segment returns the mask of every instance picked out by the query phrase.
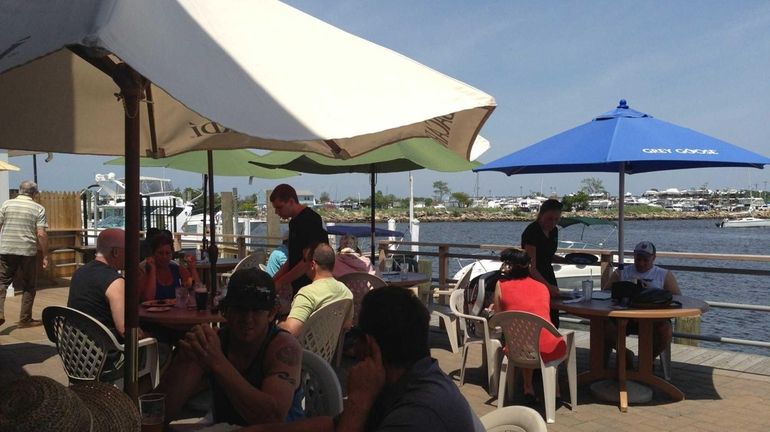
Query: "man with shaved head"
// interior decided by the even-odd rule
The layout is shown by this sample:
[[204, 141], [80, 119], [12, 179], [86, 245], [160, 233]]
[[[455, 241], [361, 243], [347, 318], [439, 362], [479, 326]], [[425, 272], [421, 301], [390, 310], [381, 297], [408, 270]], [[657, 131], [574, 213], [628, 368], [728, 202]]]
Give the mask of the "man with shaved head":
[[124, 269], [125, 249], [125, 233], [122, 229], [112, 228], [101, 232], [97, 239], [95, 259], [77, 270], [72, 276], [67, 306], [88, 314], [108, 327], [121, 341], [125, 330], [124, 314], [125, 288], [124, 280], [119, 271]]
[[[311, 279], [312, 283], [301, 288], [294, 297], [288, 317], [280, 326], [296, 336], [300, 334], [304, 324], [313, 312], [334, 301], [342, 299], [353, 299], [352, 293], [345, 285], [334, 278], [332, 272], [335, 262], [336, 255], [332, 247], [325, 243], [318, 243], [306, 249], [303, 259], [308, 262], [307, 276]], [[346, 317], [344, 327], [347, 329], [352, 325], [352, 307]]]

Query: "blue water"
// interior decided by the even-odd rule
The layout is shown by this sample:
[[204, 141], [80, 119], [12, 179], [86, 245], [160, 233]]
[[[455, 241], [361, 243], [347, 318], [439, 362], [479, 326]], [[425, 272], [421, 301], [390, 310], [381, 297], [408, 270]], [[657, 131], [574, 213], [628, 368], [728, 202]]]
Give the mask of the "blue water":
[[[659, 251], [765, 255], [770, 255], [770, 228], [719, 229], [715, 225], [716, 220], [657, 220], [653, 221], [627, 221], [625, 227], [625, 250], [632, 250], [634, 245], [641, 240], [653, 241]], [[677, 271], [675, 275], [684, 294], [705, 300], [766, 305], [770, 305], [770, 276], [733, 275]], [[437, 222], [420, 224], [420, 240], [424, 242], [440, 242], [460, 244], [486, 244], [519, 245], [521, 234], [528, 222]], [[770, 313], [713, 308], [703, 315], [701, 333], [743, 339], [770, 341]], [[678, 260], [667, 258], [659, 258], [657, 264], [727, 267], [770, 270], [770, 263], [690, 260]], [[590, 243], [603, 243], [606, 249], [617, 249], [617, 232], [608, 226], [592, 226], [583, 230], [583, 240]], [[770, 350], [737, 345], [700, 342], [701, 346], [768, 355]], [[560, 239], [578, 241], [581, 237], [581, 226], [572, 226], [560, 231]], [[476, 249], [453, 249], [453, 253], [484, 253]], [[454, 260], [450, 262], [450, 276], [459, 269], [461, 264]], [[359, 239], [361, 250], [369, 250], [368, 239]], [[406, 224], [397, 224], [397, 230], [407, 231]], [[384, 223], [377, 227], [388, 228]]]

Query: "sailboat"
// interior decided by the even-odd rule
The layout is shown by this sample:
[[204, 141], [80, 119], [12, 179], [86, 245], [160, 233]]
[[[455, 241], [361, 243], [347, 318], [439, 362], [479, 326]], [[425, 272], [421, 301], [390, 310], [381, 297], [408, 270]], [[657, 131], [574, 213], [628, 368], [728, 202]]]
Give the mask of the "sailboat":
[[742, 228], [765, 227], [770, 227], [770, 219], [749, 216], [736, 219], [730, 219], [726, 218], [721, 221], [716, 223], [717, 227], [724, 228]]
[[748, 216], [735, 219], [726, 218], [721, 221], [716, 223], [717, 227], [724, 228], [743, 228], [766, 227], [770, 227], [770, 219], [762, 218], [758, 218], [751, 215], [755, 208], [754, 205], [753, 191], [750, 191], [750, 195]]

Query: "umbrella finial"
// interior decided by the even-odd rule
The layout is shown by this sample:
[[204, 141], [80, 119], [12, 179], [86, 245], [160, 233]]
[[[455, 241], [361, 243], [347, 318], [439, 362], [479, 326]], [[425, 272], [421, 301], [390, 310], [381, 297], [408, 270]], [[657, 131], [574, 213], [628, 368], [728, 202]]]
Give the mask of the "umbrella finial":
[[616, 107], [619, 109], [627, 109], [630, 107], [627, 105], [627, 101], [624, 99], [622, 99], [619, 101], [619, 105]]

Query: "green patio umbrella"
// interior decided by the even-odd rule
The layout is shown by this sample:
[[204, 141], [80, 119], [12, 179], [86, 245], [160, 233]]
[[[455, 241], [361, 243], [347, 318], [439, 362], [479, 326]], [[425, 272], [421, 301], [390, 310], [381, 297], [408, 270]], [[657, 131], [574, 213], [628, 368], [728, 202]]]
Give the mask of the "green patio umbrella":
[[[253, 159], [249, 162], [257, 166], [291, 170], [299, 172], [317, 174], [362, 173], [370, 173], [371, 201], [371, 257], [375, 256], [375, 199], [376, 173], [390, 173], [426, 169], [443, 172], [456, 172], [467, 171], [480, 165], [479, 163], [468, 161], [430, 138], [411, 138], [379, 148], [357, 157], [344, 160], [330, 158], [313, 153], [274, 151]], [[489, 148], [489, 142], [479, 135], [471, 149], [471, 160], [475, 159]]]
[[[216, 263], [218, 255], [214, 233], [216, 233], [215, 227], [213, 203], [213, 175], [230, 176], [245, 176], [269, 179], [279, 179], [298, 175], [297, 172], [281, 169], [272, 169], [255, 166], [247, 162], [258, 155], [246, 149], [234, 149], [232, 150], [212, 150], [187, 152], [164, 158], [156, 158], [144, 157], [140, 158], [140, 167], [153, 167], [168, 168], [204, 174], [208, 188], [204, 187], [204, 215], [208, 207], [210, 230], [212, 234], [211, 242], [208, 246], [208, 255], [212, 265], [210, 275], [209, 287], [212, 293], [209, 297], [213, 300], [213, 289], [216, 284]], [[126, 165], [123, 156], [106, 162], [105, 165]], [[206, 248], [207, 240], [204, 228], [203, 241], [204, 248]], [[211, 204], [208, 197], [211, 197]]]
[[[212, 150], [213, 175], [220, 176], [246, 176], [267, 179], [279, 179], [297, 175], [299, 173], [282, 169], [269, 169], [246, 163], [258, 156], [248, 149], [236, 149], [234, 150]], [[157, 159], [147, 157], [140, 158], [140, 167], [149, 167], [168, 168], [204, 174], [208, 173], [207, 151], [193, 151]], [[122, 156], [105, 162], [104, 165], [124, 165], [125, 161]]]

